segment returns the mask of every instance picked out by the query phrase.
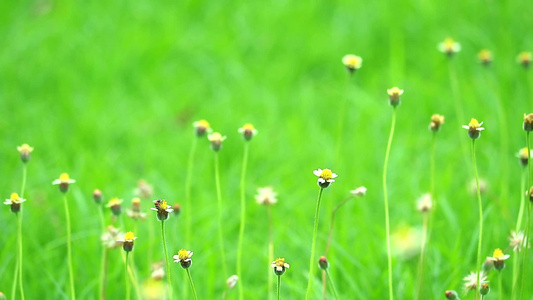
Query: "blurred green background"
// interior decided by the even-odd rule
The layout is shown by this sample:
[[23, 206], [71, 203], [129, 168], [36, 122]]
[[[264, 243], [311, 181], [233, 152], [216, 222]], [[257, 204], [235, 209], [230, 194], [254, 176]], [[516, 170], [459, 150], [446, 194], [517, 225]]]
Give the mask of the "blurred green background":
[[[384, 299], [388, 294], [382, 182], [382, 167], [392, 113], [385, 90], [395, 85], [404, 89], [390, 160], [388, 181], [392, 233], [421, 227], [422, 217], [415, 209], [415, 200], [429, 189], [430, 133], [427, 128], [431, 114], [442, 113], [447, 119], [437, 137], [437, 209], [427, 257], [422, 299], [442, 299], [445, 289], [461, 289], [462, 278], [475, 268], [478, 223], [476, 198], [466, 190], [473, 175], [467, 132], [460, 127], [474, 117], [483, 122], [486, 129], [477, 143], [479, 175], [486, 181], [483, 256], [489, 256], [496, 247], [505, 249], [519, 210], [521, 168], [514, 154], [526, 143], [521, 114], [532, 111], [533, 75], [515, 61], [519, 52], [532, 49], [533, 8], [528, 1], [251, 1], [0, 1], [0, 130], [2, 134], [0, 190], [5, 198], [20, 188], [22, 167], [15, 147], [27, 142], [35, 148], [29, 165], [24, 218], [24, 280], [27, 299], [60, 299], [68, 296], [64, 215], [60, 192], [50, 183], [64, 171], [77, 180], [68, 196], [71, 207], [76, 288], [79, 299], [96, 299], [101, 248], [98, 209], [90, 197], [94, 188], [101, 188], [107, 200], [117, 196], [128, 206], [139, 178], [154, 184], [155, 197], [182, 204], [182, 215], [168, 220], [169, 252], [176, 254], [183, 246], [184, 214], [192, 214], [194, 238], [189, 247], [194, 252], [192, 274], [200, 299], [220, 299], [224, 286], [216, 237], [216, 202], [212, 152], [206, 139], [199, 142], [192, 184], [193, 207], [183, 207], [187, 160], [193, 135], [192, 123], [202, 118], [227, 137], [220, 155], [226, 253], [230, 272], [234, 273], [239, 219], [239, 180], [244, 142], [236, 130], [245, 123], [252, 122], [260, 132], [251, 142], [247, 184], [247, 219], [243, 279], [246, 299], [267, 299], [267, 276], [272, 274], [267, 256], [266, 207], [258, 206], [253, 198], [258, 186], [272, 185], [279, 194], [279, 203], [274, 207], [275, 257], [285, 257], [291, 267], [282, 278], [283, 299], [304, 299], [317, 188], [313, 169], [330, 168], [340, 176], [324, 193], [316, 255], [324, 251], [332, 208], [360, 184], [368, 187], [367, 197], [351, 201], [338, 212], [330, 257], [330, 270], [341, 299]], [[0, 211], [0, 290], [10, 296], [16, 257], [16, 219], [7, 206]], [[414, 299], [418, 253], [405, 256], [398, 249], [392, 263], [395, 292], [398, 299]], [[149, 278], [148, 265], [164, 258], [159, 234], [150, 242], [145, 223], [158, 221], [152, 213], [138, 231], [134, 259], [142, 279]], [[108, 299], [121, 299], [124, 294], [124, 273], [118, 249], [110, 253]], [[437, 50], [437, 44], [448, 36], [460, 42], [463, 50], [450, 60]], [[363, 57], [363, 65], [350, 80], [340, 59], [349, 52]], [[174, 288], [177, 299], [188, 286], [183, 269], [173, 263]], [[457, 116], [449, 76], [451, 63], [456, 73], [463, 117]], [[487, 68], [478, 63], [477, 53], [485, 47], [493, 52], [494, 63]], [[512, 267], [504, 272], [504, 295], [510, 295]], [[340, 113], [345, 119], [342, 135], [338, 137]], [[317, 270], [315, 292], [320, 295], [320, 278]], [[154, 257], [146, 256], [148, 245], [154, 247]], [[419, 248], [419, 238], [406, 246]], [[227, 298], [236, 299], [237, 291], [232, 289]]]

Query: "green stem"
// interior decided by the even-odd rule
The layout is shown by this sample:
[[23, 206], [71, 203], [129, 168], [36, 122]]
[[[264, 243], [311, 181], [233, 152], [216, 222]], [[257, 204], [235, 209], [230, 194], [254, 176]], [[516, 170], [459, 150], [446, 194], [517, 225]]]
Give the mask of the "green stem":
[[[101, 295], [101, 299], [105, 299], [106, 273], [107, 252], [106, 245], [102, 245], [101, 266], [100, 278], [99, 283], [99, 295]], [[102, 204], [99, 204], [99, 216], [102, 229], [102, 234], [105, 233], [105, 222]]]
[[322, 186], [319, 191], [316, 207], [314, 222], [313, 236], [312, 243], [310, 261], [307, 290], [305, 299], [311, 299], [312, 289], [312, 282], [314, 275], [315, 259], [315, 249], [316, 241], [318, 226], [318, 222], [320, 203], [323, 190]]
[[328, 236], [328, 240], [324, 256], [328, 257], [329, 251], [331, 244], [333, 231], [335, 218], [336, 217], [336, 213], [340, 207], [341, 207], [353, 197], [351, 196], [349, 196], [341, 202], [336, 205], [332, 211], [331, 216], [330, 227]]
[[388, 162], [394, 133], [396, 118], [396, 109], [393, 110], [391, 128], [386, 151], [384, 164], [383, 171], [383, 189], [384, 197], [385, 215], [386, 237], [387, 250], [388, 266], [388, 275], [389, 295], [389, 299], [393, 300], [393, 293], [392, 270], [392, 262], [391, 249], [390, 232], [389, 209], [387, 189], [387, 184], [386, 180], [387, 178], [387, 174]]
[[501, 270], [497, 273], [499, 273], [498, 278], [499, 276], [498, 281], [498, 294], [499, 296], [498, 295], [499, 300], [502, 300], [503, 299], [502, 294], [503, 293], [502, 288], [502, 277]]
[[71, 226], [69, 208], [66, 193], [63, 194], [63, 199], [66, 218], [67, 232], [67, 251], [68, 259], [69, 279], [70, 283], [71, 299], [76, 299], [75, 292], [74, 277], [72, 264], [71, 231]]
[[277, 277], [277, 300], [280, 300], [280, 295], [281, 279], [280, 281], [281, 276], [279, 274]]
[[[521, 178], [520, 193], [520, 208], [515, 229], [516, 234], [520, 233], [520, 229], [522, 226], [522, 222], [525, 206], [525, 183], [527, 172], [527, 168], [524, 168]], [[512, 299], [515, 299], [516, 295], [516, 287], [518, 279], [519, 267], [519, 263], [520, 255], [517, 255], [513, 261], [513, 269], [512, 292]]]
[[[220, 183], [219, 164], [219, 156], [218, 152], [215, 152], [215, 179], [217, 195], [218, 213], [218, 235], [220, 251], [220, 257], [222, 262], [223, 274], [223, 278], [227, 278], [227, 267], [225, 253], [224, 241], [222, 228], [222, 209], [223, 211], [222, 200]], [[239, 282], [241, 279], [239, 277]]]
[[428, 213], [426, 212], [427, 213], [423, 213], [423, 223], [422, 236], [421, 247], [420, 256], [418, 264], [418, 276], [417, 274], [418, 281], [417, 288], [416, 299], [420, 299], [420, 294], [422, 289], [424, 270], [424, 257], [426, 245], [427, 236], [428, 232]]
[[22, 217], [17, 214], [18, 232], [18, 236], [19, 264], [18, 262], [19, 270], [19, 280], [21, 299], [24, 300], [25, 298], [23, 286], [22, 269], [23, 262], [22, 239]]
[[348, 101], [349, 93], [349, 85], [352, 74], [351, 72], [347, 72], [348, 74], [346, 84], [346, 95], [342, 101], [339, 112], [338, 120], [337, 139], [335, 149], [335, 160], [337, 164], [336, 163], [337, 166], [340, 160], [339, 155], [340, 157], [340, 150], [342, 142], [342, 138], [343, 132], [344, 122], [346, 111], [346, 106]]
[[[129, 253], [127, 251], [125, 256], [123, 251], [121, 254], [122, 259], [126, 266], [126, 271], [129, 276], [130, 279], [133, 286], [138, 299], [142, 299], [141, 291], [140, 290], [138, 285], [137, 280], [132, 270], [133, 268], [129, 266], [127, 257]], [[127, 288], [128, 297], [129, 295], [129, 285]], [[128, 285], [128, 283], [127, 279], [126, 281], [126, 285]], [[133, 265], [134, 261], [132, 261]]]
[[[478, 202], [479, 216], [479, 235], [478, 239], [477, 260], [477, 268], [478, 270], [477, 275], [476, 286], [480, 288], [480, 284], [481, 268], [482, 268], [481, 263], [481, 248], [482, 244], [483, 226], [483, 215], [481, 195], [479, 183], [479, 177], [477, 167], [475, 148], [475, 139], [472, 139], [472, 156], [473, 162], [476, 181], [477, 193]], [[479, 289], [476, 289], [476, 294], [479, 293]]]
[[190, 284], [193, 294], [195, 300], [197, 300], [197, 296], [193, 282], [192, 277], [191, 277], [189, 269], [186, 269], [186, 270]]
[[[525, 231], [525, 249], [523, 258], [522, 271], [522, 280], [520, 292], [520, 298], [522, 297], [525, 283], [525, 279], [526, 275], [525, 271], [527, 270], [528, 254], [530, 233], [531, 205], [531, 200], [528, 205], [527, 212], [528, 212], [527, 217], [527, 221]], [[527, 194], [530, 198], [529, 192], [531, 187], [531, 162], [530, 143], [529, 130], [526, 133], [526, 140], [528, 151], [528, 160], [527, 183], [528, 181], [527, 190]]]
[[171, 271], [169, 267], [169, 258], [166, 244], [164, 220], [161, 221], [161, 226], [162, 238], [164, 249], [165, 258], [167, 275], [168, 287], [169, 295], [169, 299], [172, 299], [173, 290], [171, 282]]
[[11, 299], [15, 300], [16, 298], [16, 293], [18, 281], [19, 275], [18, 277], [19, 269], [19, 257], [17, 256], [15, 268], [14, 273], [14, 280], [13, 278], [12, 288]]
[[194, 164], [194, 160], [197, 144], [198, 139], [195, 134], [192, 142], [188, 160], [187, 171], [187, 175], [185, 183], [185, 208], [187, 213], [185, 213], [185, 227], [186, 235], [185, 233], [186, 239], [185, 238], [187, 250], [190, 247], [191, 239], [192, 226], [191, 215], [192, 210], [191, 205], [191, 191], [192, 173]]
[[326, 271], [326, 276], [328, 279], [331, 287], [334, 294], [335, 299], [339, 299], [334, 283], [329, 273], [329, 272]]
[[322, 270], [322, 284], [323, 296], [323, 300], [327, 300], [327, 281], [326, 277], [327, 275], [326, 270]]
[[[270, 264], [274, 259], [273, 232], [273, 225], [270, 205], [267, 205], [267, 214], [269, 231], [268, 236], [269, 241], [268, 244], [268, 263]], [[271, 271], [272, 270], [268, 269], [268, 300], [272, 299], [272, 280]]]
[[23, 198], [24, 198], [24, 194], [25, 190], [27, 175], [27, 165], [25, 164], [23, 164], [22, 185], [21, 183], [21, 193], [20, 197]]
[[[125, 278], [126, 290], [126, 300], [129, 300], [130, 298], [130, 283], [131, 277], [129, 281], [128, 278]], [[128, 264], [129, 252], [126, 252], [125, 265], [125, 273], [128, 274], [129, 274], [129, 268]]]
[[431, 147], [430, 169], [430, 192], [432, 200], [435, 202], [435, 155], [436, 133], [434, 132], [432, 136]]
[[237, 283], [238, 284], [239, 298], [242, 300], [244, 297], [242, 281], [242, 252], [243, 242], [244, 236], [246, 211], [245, 192], [245, 184], [247, 164], [248, 159], [249, 147], [249, 142], [245, 141], [244, 148], [243, 160], [241, 172], [240, 187], [240, 204], [241, 208], [240, 215], [241, 220], [240, 221], [239, 233], [237, 255], [237, 275], [239, 279]]

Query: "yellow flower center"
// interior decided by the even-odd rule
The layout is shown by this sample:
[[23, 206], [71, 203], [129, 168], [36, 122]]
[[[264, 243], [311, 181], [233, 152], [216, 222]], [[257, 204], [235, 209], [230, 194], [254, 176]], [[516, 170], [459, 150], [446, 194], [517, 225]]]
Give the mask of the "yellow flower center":
[[221, 141], [222, 139], [222, 137], [220, 133], [216, 132], [214, 133], [210, 136], [210, 140], [213, 141]]
[[522, 158], [527, 159], [528, 157], [528, 149], [529, 148], [525, 147], [521, 149], [519, 155]]
[[519, 60], [522, 61], [530, 61], [531, 59], [531, 53], [529, 52], [523, 52], [519, 54]]
[[321, 173], [320, 177], [324, 179], [324, 180], [328, 180], [332, 179], [332, 174], [333, 174], [331, 170], [329, 169], [324, 169]]
[[394, 87], [392, 88], [387, 90], [387, 91], [390, 97], [391, 96], [398, 96], [402, 95], [404, 91], [398, 88], [398, 87]]
[[12, 193], [10, 197], [10, 200], [16, 202], [18, 202], [20, 199], [19, 195], [16, 193]]
[[243, 128], [245, 130], [254, 130], [254, 126], [252, 124], [248, 123], [244, 125]]
[[189, 258], [189, 255], [187, 250], [182, 249], [178, 251], [178, 256], [179, 260], [184, 260]]
[[449, 49], [452, 49], [455, 43], [455, 41], [451, 38], [446, 38], [444, 42], [445, 47]]
[[197, 122], [198, 126], [198, 127], [202, 127], [207, 129], [210, 128], [210, 124], [205, 120], [201, 120]]
[[133, 240], [135, 238], [134, 233], [130, 231], [131, 232], [127, 232], [124, 237], [124, 239], [128, 241], [129, 240]]
[[343, 63], [348, 67], [356, 69], [360, 68], [362, 61], [361, 57], [354, 55], [347, 55], [343, 57]]
[[276, 259], [274, 263], [276, 266], [283, 267], [285, 263], [285, 259], [283, 258], [280, 258]]
[[476, 120], [478, 119], [472, 118], [468, 126], [471, 128], [479, 128], [480, 126], [479, 122]]
[[33, 151], [33, 147], [31, 147], [27, 144], [24, 144], [22, 145], [18, 148], [19, 152], [26, 153], [31, 153]]
[[163, 199], [159, 204], [159, 208], [163, 209], [161, 210], [165, 210], [169, 207], [166, 201], [166, 200]]
[[132, 204], [140, 204], [141, 201], [140, 198], [135, 197], [135, 198], [132, 199]]
[[59, 178], [61, 180], [59, 181], [66, 182], [70, 180], [70, 179], [68, 174], [66, 173], [62, 173]]
[[504, 255], [501, 249], [497, 248], [499, 249], [494, 250], [493, 257], [493, 258], [498, 259], [500, 259], [504, 257]]
[[120, 205], [122, 202], [123, 201], [119, 199], [115, 197], [116, 198], [113, 198], [109, 201], [108, 206], [109, 207], [117, 205]]
[[531, 114], [524, 114], [524, 122], [529, 123], [529, 124], [533, 123], [533, 113], [529, 113]]

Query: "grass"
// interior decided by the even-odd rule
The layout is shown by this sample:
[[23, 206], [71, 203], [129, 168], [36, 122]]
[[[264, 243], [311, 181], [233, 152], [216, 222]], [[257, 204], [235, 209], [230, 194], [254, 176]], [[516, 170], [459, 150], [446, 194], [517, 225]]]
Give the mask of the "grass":
[[[419, 227], [422, 216], [414, 209], [415, 199], [429, 190], [428, 168], [432, 135], [427, 129], [432, 113], [441, 113], [447, 118], [439, 133], [436, 154], [436, 196], [440, 208], [435, 212], [430, 246], [426, 253], [424, 294], [438, 299], [448, 289], [460, 289], [462, 277], [475, 269], [478, 222], [476, 197], [465, 188], [472, 179], [471, 165], [458, 146], [468, 134], [456, 124], [467, 124], [472, 116], [484, 122], [485, 130], [476, 151], [479, 175], [489, 186], [482, 198], [484, 210], [484, 236], [481, 254], [488, 257], [494, 248], [507, 248], [509, 231], [515, 227], [520, 201], [520, 165], [513, 155], [525, 145], [521, 114], [532, 112], [533, 75], [514, 61], [520, 51], [533, 49], [533, 41], [523, 35], [533, 24], [533, 8], [525, 1], [480, 3], [466, 0], [451, 6], [446, 1], [338, 2], [257, 2], [113, 1], [66, 2], [41, 0], [0, 2], [0, 34], [5, 42], [0, 52], [1, 158], [3, 178], [0, 188], [5, 198], [19, 190], [22, 170], [16, 147], [26, 142], [35, 148], [28, 166], [23, 219], [24, 251], [23, 278], [26, 299], [69, 297], [64, 214], [57, 188], [50, 183], [63, 171], [76, 180], [68, 194], [72, 225], [72, 248], [77, 298], [90, 300], [97, 297], [99, 269], [101, 254], [99, 208], [91, 199], [92, 190], [99, 187], [107, 200], [117, 195], [129, 205], [137, 181], [142, 178], [154, 185], [155, 197], [182, 204], [182, 213], [165, 221], [169, 256], [186, 247], [194, 253], [192, 271], [199, 299], [219, 298], [224, 288], [217, 239], [213, 154], [206, 139], [198, 140], [191, 184], [192, 212], [183, 206], [188, 157], [193, 138], [191, 122], [206, 118], [215, 130], [228, 136], [220, 155], [225, 247], [229, 275], [234, 274], [239, 224], [238, 204], [243, 141], [236, 129], [250, 121], [258, 130], [248, 162], [246, 183], [247, 217], [243, 265], [244, 298], [266, 298], [266, 284], [268, 231], [264, 209], [253, 202], [256, 187], [270, 185], [279, 193], [279, 202], [272, 209], [275, 257], [284, 257], [292, 267], [283, 275], [282, 299], [302, 299], [305, 294], [316, 194], [316, 178], [311, 171], [329, 167], [340, 176], [324, 193], [317, 239], [318, 250], [325, 247], [331, 210], [354, 188], [365, 184], [369, 193], [359, 201], [351, 201], [337, 214], [333, 242], [328, 258], [339, 300], [355, 294], [368, 299], [387, 299], [388, 290], [381, 172], [390, 122], [390, 109], [386, 89], [396, 85], [405, 90], [397, 120], [387, 179], [392, 234], [403, 225]], [[0, 211], [0, 220], [4, 233], [0, 237], [0, 291], [9, 296], [17, 252], [16, 223], [7, 206]], [[161, 241], [157, 234], [149, 242], [147, 222], [158, 222], [153, 212], [136, 233], [135, 260], [139, 278], [147, 278], [150, 263], [164, 259]], [[407, 257], [394, 254], [392, 269], [395, 299], [413, 299], [416, 285], [417, 256]], [[449, 35], [461, 43], [463, 50], [453, 58], [465, 120], [457, 120], [449, 82], [448, 59], [436, 50], [436, 44]], [[109, 252], [108, 299], [123, 298], [124, 266], [117, 249]], [[356, 79], [346, 90], [346, 70], [339, 60], [350, 52], [365, 59]], [[348, 94], [339, 161], [335, 157], [339, 106]], [[175, 296], [180, 296], [188, 278], [179, 265], [171, 264]], [[495, 60], [488, 69], [477, 63], [476, 53], [484, 47], [493, 51]], [[507, 120], [508, 153], [501, 153], [501, 120]], [[185, 217], [190, 212], [193, 238], [185, 244]], [[510, 293], [512, 272], [506, 270], [503, 280], [504, 297]], [[316, 296], [320, 295], [320, 274], [317, 270], [313, 283]], [[153, 260], [143, 260], [149, 244], [154, 245]], [[508, 187], [509, 197], [499, 197], [502, 179]], [[498, 117], [498, 98], [504, 101], [504, 119]], [[494, 75], [494, 90], [487, 83], [487, 71]], [[133, 230], [134, 221], [126, 219], [124, 231]], [[501, 168], [508, 168], [508, 178], [501, 177]], [[148, 200], [142, 203], [144, 211], [153, 205]], [[227, 299], [236, 299], [237, 293], [231, 290]], [[497, 277], [492, 275], [493, 289], [495, 293]]]

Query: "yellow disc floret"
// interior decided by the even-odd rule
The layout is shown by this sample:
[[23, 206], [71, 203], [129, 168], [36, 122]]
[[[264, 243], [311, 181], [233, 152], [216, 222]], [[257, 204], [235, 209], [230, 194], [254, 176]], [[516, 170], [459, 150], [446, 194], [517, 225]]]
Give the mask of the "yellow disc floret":
[[169, 209], [167, 208], [169, 207], [167, 202], [165, 202], [167, 201], [163, 199], [159, 204], [159, 208], [163, 210]]
[[245, 130], [254, 130], [254, 126], [252, 124], [248, 123], [244, 125], [243, 128]]
[[18, 202], [20, 199], [19, 195], [16, 193], [12, 193], [10, 197], [10, 200], [13, 202]]
[[205, 120], [201, 120], [197, 122], [197, 127], [202, 127], [207, 129], [211, 127], [210, 126], [209, 122], [208, 122]]
[[499, 249], [494, 250], [493, 257], [493, 258], [498, 259], [500, 259], [504, 257], [504, 255], [501, 249], [497, 248]]
[[134, 240], [135, 237], [133, 232], [129, 231], [131, 232], [127, 232], [124, 237], [124, 240], [129, 241], [130, 241]]
[[481, 126], [479, 122], [476, 120], [478, 119], [472, 118], [468, 126], [471, 128], [474, 128], [475, 129], [480, 127]]
[[329, 180], [332, 179], [333, 175], [332, 171], [329, 169], [323, 169], [321, 175], [319, 176], [325, 180]]
[[61, 182], [68, 182], [70, 179], [69, 175], [66, 173], [62, 173], [59, 178]]
[[189, 258], [189, 254], [187, 250], [182, 249], [178, 251], [178, 259], [180, 260], [184, 260]]

